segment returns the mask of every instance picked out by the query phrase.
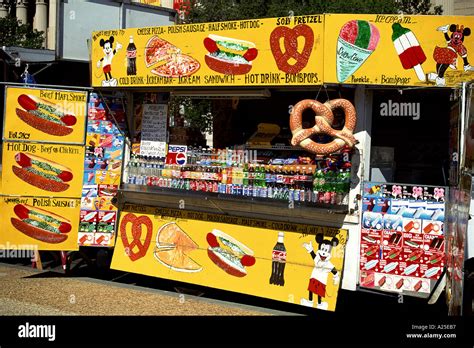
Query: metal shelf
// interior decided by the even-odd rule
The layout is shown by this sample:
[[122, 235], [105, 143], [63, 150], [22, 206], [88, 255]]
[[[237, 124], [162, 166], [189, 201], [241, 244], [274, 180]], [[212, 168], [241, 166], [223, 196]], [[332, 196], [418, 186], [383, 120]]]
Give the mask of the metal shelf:
[[276, 146], [271, 146], [261, 145], [263, 146], [255, 145], [247, 145], [246, 144], [245, 149], [250, 150], [259, 150], [286, 151], [306, 151], [305, 149], [299, 146], [290, 146], [286, 145]]
[[216, 193], [188, 191], [150, 186], [127, 184], [123, 184], [118, 194], [119, 205], [127, 203], [167, 208], [182, 209], [208, 213], [212, 213], [285, 222], [319, 225], [323, 223], [328, 226], [341, 227], [348, 213], [348, 205], [340, 205], [320, 204], [304, 202], [296, 202], [292, 205], [287, 201], [274, 200], [265, 198], [238, 196]]

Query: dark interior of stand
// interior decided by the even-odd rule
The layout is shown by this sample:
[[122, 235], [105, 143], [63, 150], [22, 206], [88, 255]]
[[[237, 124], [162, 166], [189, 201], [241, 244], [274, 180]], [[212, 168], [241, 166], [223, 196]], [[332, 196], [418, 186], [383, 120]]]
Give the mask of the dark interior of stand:
[[[224, 115], [218, 115], [214, 122], [214, 147], [219, 148], [223, 148], [245, 143], [252, 134], [254, 134], [259, 123], [272, 123], [280, 126], [281, 132], [279, 136], [271, 144], [277, 144], [290, 145], [291, 133], [289, 126], [289, 120], [290, 108], [295, 105], [300, 101], [306, 99], [316, 99], [323, 104], [327, 99], [344, 98], [353, 102], [354, 96], [354, 89], [346, 89], [343, 91], [326, 91], [324, 90], [319, 92], [315, 89], [314, 91], [272, 91], [271, 98], [263, 99], [243, 99], [239, 101], [236, 110], [230, 110]], [[310, 110], [306, 110], [303, 114], [303, 127], [309, 128], [315, 125], [315, 114]], [[343, 115], [339, 112], [335, 110], [335, 119], [338, 127], [342, 128], [343, 122]], [[312, 139], [321, 143], [331, 141], [327, 136], [313, 136]], [[227, 136], [221, 136], [224, 132]]]
[[[374, 90], [373, 99], [373, 106], [371, 140], [372, 147], [390, 147], [394, 149], [394, 161], [393, 182], [430, 185], [448, 185], [450, 127], [451, 89], [417, 89], [400, 91], [396, 89], [388, 89], [386, 90]], [[409, 116], [381, 116], [382, 104], [390, 101], [400, 103], [419, 103], [420, 109], [419, 119], [415, 120]]]

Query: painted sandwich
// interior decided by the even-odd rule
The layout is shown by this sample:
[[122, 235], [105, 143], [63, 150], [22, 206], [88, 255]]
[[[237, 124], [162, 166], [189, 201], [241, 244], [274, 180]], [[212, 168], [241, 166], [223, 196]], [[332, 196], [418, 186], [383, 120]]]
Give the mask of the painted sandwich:
[[47, 134], [58, 136], [65, 136], [70, 134], [74, 131], [72, 127], [77, 123], [77, 117], [61, 107], [41, 98], [31, 95], [22, 94], [18, 98], [18, 102], [21, 108], [16, 108], [16, 113], [19, 118], [30, 126]]
[[256, 261], [254, 256], [254, 252], [245, 245], [229, 235], [219, 230], [215, 229], [213, 231], [207, 234], [206, 238], [209, 245], [208, 250], [208, 256], [216, 265], [230, 275], [237, 277], [243, 277], [247, 275], [246, 267], [249, 267], [254, 265]]
[[254, 43], [237, 39], [219, 36], [210, 33], [204, 40], [204, 46], [210, 52], [205, 55], [205, 61], [209, 68], [215, 71], [223, 74], [234, 75], [247, 74], [252, 68], [252, 61], [257, 57], [258, 53]]
[[32, 238], [48, 243], [55, 244], [63, 242], [68, 238], [67, 233], [71, 231], [72, 227], [69, 220], [48, 211], [44, 210], [24, 204], [18, 204], [14, 207], [14, 211], [17, 217], [12, 217], [11, 220], [12, 225], [19, 231]]
[[66, 183], [73, 179], [73, 175], [71, 169], [57, 163], [38, 156], [19, 152], [15, 156], [15, 161], [20, 167], [14, 165], [12, 168], [13, 173], [19, 178], [29, 184], [46, 191], [55, 192], [62, 192], [66, 190], [71, 186]]

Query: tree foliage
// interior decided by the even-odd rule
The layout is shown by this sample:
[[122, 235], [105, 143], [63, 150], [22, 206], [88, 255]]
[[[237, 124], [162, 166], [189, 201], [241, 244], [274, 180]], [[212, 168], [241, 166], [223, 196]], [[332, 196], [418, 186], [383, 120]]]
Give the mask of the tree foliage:
[[185, 120], [185, 126], [190, 128], [199, 130], [201, 132], [212, 132], [212, 127], [213, 117], [211, 111], [211, 104], [209, 100], [204, 100], [192, 99], [188, 97], [174, 97], [171, 98], [169, 105], [170, 109], [170, 115], [183, 115]]
[[279, 17], [292, 15], [296, 16], [300, 15], [333, 13], [388, 14], [400, 13], [411, 14], [441, 14], [442, 10], [441, 6], [432, 7], [431, 0], [349, 0], [339, 1], [317, 0], [221, 0], [191, 0], [191, 6], [188, 16], [183, 19], [183, 23], [190, 23], [211, 22], [257, 18]]
[[430, 0], [399, 0], [399, 10], [406, 14], [430, 14], [441, 15], [443, 11], [441, 6], [434, 6], [432, 11], [431, 8], [432, 5]]
[[18, 46], [28, 48], [35, 48], [37, 49], [42, 48], [44, 41], [44, 32], [32, 29], [31, 25], [21, 23], [16, 18], [9, 16], [0, 19], [0, 46]]

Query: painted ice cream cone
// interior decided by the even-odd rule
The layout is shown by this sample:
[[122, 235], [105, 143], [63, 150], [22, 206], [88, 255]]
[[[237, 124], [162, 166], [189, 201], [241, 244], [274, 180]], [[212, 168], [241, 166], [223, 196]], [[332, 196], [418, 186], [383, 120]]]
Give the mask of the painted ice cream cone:
[[356, 71], [360, 68], [361, 65], [365, 62], [375, 49], [379, 41], [380, 35], [378, 29], [372, 24], [366, 21], [360, 20], [352, 20], [345, 23], [340, 31], [337, 44], [337, 57], [336, 64], [337, 78], [339, 82], [343, 82]]

